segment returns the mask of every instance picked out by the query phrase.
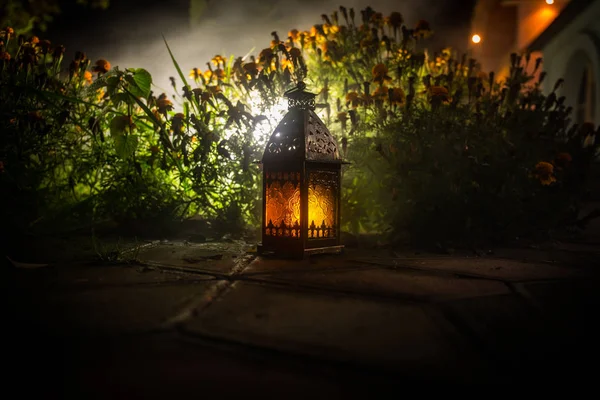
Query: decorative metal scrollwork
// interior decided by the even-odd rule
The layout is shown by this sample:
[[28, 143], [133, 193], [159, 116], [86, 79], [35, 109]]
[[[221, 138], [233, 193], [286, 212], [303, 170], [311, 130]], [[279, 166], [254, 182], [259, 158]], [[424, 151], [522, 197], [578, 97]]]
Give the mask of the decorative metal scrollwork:
[[337, 160], [340, 158], [335, 139], [323, 123], [314, 112], [310, 112], [308, 117], [307, 138], [307, 150], [306, 159], [311, 160]]

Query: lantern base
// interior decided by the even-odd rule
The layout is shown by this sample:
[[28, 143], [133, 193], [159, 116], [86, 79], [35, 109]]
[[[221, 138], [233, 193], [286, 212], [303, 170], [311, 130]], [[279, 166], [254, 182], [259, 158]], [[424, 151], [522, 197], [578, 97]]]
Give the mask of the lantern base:
[[266, 248], [260, 243], [257, 246], [257, 254], [264, 256], [273, 256], [283, 258], [291, 258], [302, 259], [308, 256], [319, 254], [341, 254], [344, 249], [344, 245], [339, 245], [315, 248], [309, 248], [302, 251], [289, 251], [283, 250], [277, 251], [272, 249]]

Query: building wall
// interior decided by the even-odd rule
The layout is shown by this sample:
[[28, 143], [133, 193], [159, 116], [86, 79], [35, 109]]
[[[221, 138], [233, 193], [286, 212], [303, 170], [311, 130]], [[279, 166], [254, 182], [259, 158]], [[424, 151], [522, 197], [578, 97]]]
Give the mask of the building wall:
[[543, 66], [548, 75], [544, 87], [545, 92], [551, 91], [556, 81], [562, 78], [564, 82], [558, 93], [566, 97], [565, 103], [577, 111], [583, 75], [588, 66], [592, 75], [594, 84], [591, 95], [586, 99], [594, 102], [592, 118], [586, 121], [574, 121], [578, 122], [593, 122], [597, 127], [600, 123], [600, 0], [597, 0], [581, 13], [546, 45], [542, 49], [544, 60]]
[[[479, 0], [476, 4], [473, 16], [472, 27], [472, 34], [480, 34], [483, 40], [478, 44], [470, 44], [471, 53], [481, 64], [485, 71], [495, 71], [499, 78], [505, 77], [508, 73], [510, 54], [514, 52], [522, 53], [533, 40], [551, 24], [570, 0], [555, 0], [553, 5], [546, 4], [545, 0]], [[541, 55], [537, 53], [532, 55], [532, 60]]]

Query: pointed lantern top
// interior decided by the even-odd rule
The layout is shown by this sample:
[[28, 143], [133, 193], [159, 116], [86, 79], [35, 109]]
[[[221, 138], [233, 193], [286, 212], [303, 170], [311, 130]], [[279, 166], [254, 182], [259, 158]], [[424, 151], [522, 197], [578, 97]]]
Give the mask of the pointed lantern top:
[[315, 112], [315, 94], [305, 91], [306, 85], [301, 81], [292, 89], [287, 91], [284, 95], [289, 100], [288, 112], [280, 122], [269, 139], [262, 158], [262, 162], [274, 162], [278, 161], [289, 162], [294, 159], [299, 160], [342, 163], [335, 139]]
[[297, 109], [315, 110], [315, 99], [316, 95], [305, 90], [306, 85], [303, 81], [299, 81], [296, 87], [289, 90], [284, 93], [284, 96], [288, 98], [288, 110]]

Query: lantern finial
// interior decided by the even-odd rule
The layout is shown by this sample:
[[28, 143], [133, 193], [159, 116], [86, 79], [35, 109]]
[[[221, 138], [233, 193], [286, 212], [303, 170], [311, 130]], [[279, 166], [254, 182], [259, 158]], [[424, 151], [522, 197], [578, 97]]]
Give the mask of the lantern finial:
[[315, 99], [316, 95], [312, 93], [305, 91], [306, 85], [303, 81], [299, 81], [295, 88], [286, 91], [284, 95], [288, 98], [288, 109], [290, 110], [294, 108], [300, 109], [304, 109], [315, 110]]

